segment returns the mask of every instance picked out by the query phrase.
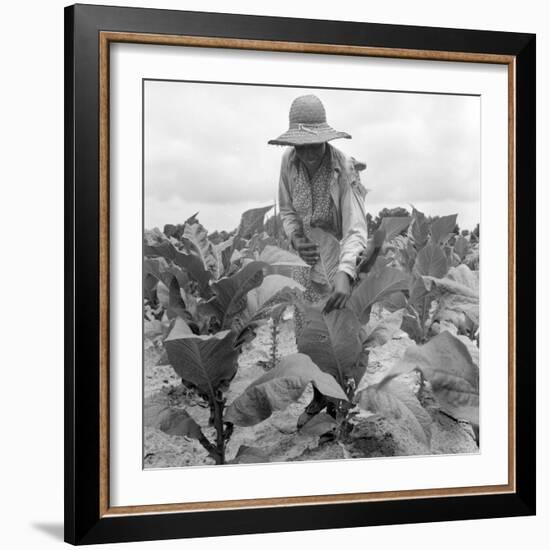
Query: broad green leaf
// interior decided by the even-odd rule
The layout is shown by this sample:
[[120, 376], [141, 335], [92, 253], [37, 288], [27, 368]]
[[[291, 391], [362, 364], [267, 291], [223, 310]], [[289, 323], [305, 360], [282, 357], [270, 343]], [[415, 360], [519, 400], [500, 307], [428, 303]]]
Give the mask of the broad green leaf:
[[157, 245], [149, 245], [145, 247], [145, 255], [151, 255], [160, 256], [172, 262], [187, 272], [199, 285], [204, 296], [210, 296], [209, 283], [212, 276], [211, 272], [206, 269], [201, 258], [193, 253], [183, 253], [177, 250], [173, 244], [167, 240]]
[[417, 250], [411, 241], [407, 238], [404, 243], [402, 247], [398, 250], [401, 257], [401, 264], [408, 273], [413, 270], [417, 255]]
[[230, 238], [217, 244], [214, 244], [213, 247], [214, 254], [216, 258], [218, 266], [217, 276], [220, 277], [224, 274], [226, 274], [230, 267], [231, 263], [231, 258], [233, 251], [233, 247], [234, 237], [230, 237]]
[[[285, 276], [275, 274], [264, 277], [261, 285], [248, 292], [247, 297], [247, 303], [245, 311], [245, 316], [250, 319], [255, 315], [265, 306], [271, 302], [274, 306], [282, 300], [286, 300], [286, 296], [293, 296], [281, 292], [286, 289], [297, 289], [303, 292], [304, 288], [297, 281]], [[278, 295], [281, 299], [275, 300]]]
[[157, 298], [159, 302], [166, 310], [169, 308], [170, 300], [170, 292], [168, 287], [161, 281], [156, 281], [157, 284], [156, 289]]
[[287, 277], [291, 277], [297, 267], [305, 268], [309, 269], [310, 266], [305, 262], [296, 254], [273, 245], [267, 245], [261, 252], [258, 259], [268, 264], [267, 272], [271, 274], [279, 274]]
[[166, 287], [170, 287], [170, 282], [174, 276], [177, 280], [180, 287], [184, 287], [189, 281], [189, 277], [185, 271], [167, 261], [162, 257], [154, 257], [152, 258], [145, 258], [143, 264], [143, 272], [145, 277], [150, 276], [154, 277], [158, 281], [162, 282]]
[[225, 277], [212, 284], [212, 289], [215, 295], [204, 305], [203, 309], [209, 310], [218, 318], [223, 329], [230, 328], [235, 316], [242, 312], [247, 305], [247, 295], [249, 291], [261, 285], [264, 279], [264, 269], [268, 266], [264, 262], [252, 261], [235, 274], [229, 277]]
[[276, 318], [282, 314], [288, 305], [295, 304], [301, 302], [304, 288], [292, 279], [279, 275], [268, 275], [259, 287], [250, 291], [247, 296], [247, 307], [233, 319], [232, 328], [236, 333], [235, 346], [241, 345], [254, 334], [253, 330], [268, 318]]
[[268, 245], [260, 252], [259, 260], [271, 265], [272, 266], [282, 266], [305, 267], [309, 267], [307, 263], [305, 262], [296, 254], [273, 245]]
[[170, 319], [177, 316], [187, 319], [191, 319], [191, 314], [187, 311], [186, 304], [184, 300], [185, 294], [180, 287], [177, 278], [173, 277], [168, 288], [168, 301], [167, 314]]
[[421, 305], [421, 301], [428, 297], [433, 286], [428, 282], [426, 278], [418, 275], [413, 275], [410, 285], [409, 290], [409, 304], [415, 307], [419, 307]]
[[161, 321], [157, 319], [149, 320], [144, 320], [143, 329], [145, 339], [153, 340], [165, 334], [165, 327]]
[[198, 388], [200, 392], [214, 399], [218, 390], [224, 390], [236, 373], [238, 352], [233, 345], [234, 335], [229, 331], [222, 331], [212, 335], [196, 335], [191, 332], [184, 320], [178, 318], [164, 343], [170, 364], [183, 381]]
[[457, 282], [477, 292], [479, 288], [479, 272], [471, 270], [467, 265], [461, 263], [461, 265], [454, 267], [450, 269], [447, 275], [448, 278]]
[[276, 246], [276, 240], [264, 231], [253, 234], [247, 245], [247, 248], [257, 254], [259, 254], [268, 246]]
[[398, 291], [408, 290], [410, 280], [410, 276], [402, 271], [395, 268], [385, 267], [377, 271], [371, 271], [353, 291], [349, 300], [347, 307], [356, 314], [359, 320], [364, 324], [368, 322], [371, 308], [373, 304]]
[[460, 264], [460, 259], [457, 254], [455, 254], [453, 247], [447, 244], [443, 245], [443, 250], [445, 255], [447, 259], [447, 262], [450, 267], [455, 266]]
[[401, 328], [416, 342], [421, 342], [425, 339], [426, 325], [429, 318], [432, 303], [436, 296], [434, 292], [431, 292], [431, 288], [424, 278], [415, 274], [412, 279], [409, 290], [409, 298], [403, 319]]
[[148, 300], [154, 301], [155, 297], [155, 293], [158, 297], [158, 291], [157, 286], [159, 282], [157, 278], [148, 273], [144, 271], [143, 284], [143, 297]]
[[389, 242], [395, 237], [404, 231], [408, 228], [413, 218], [409, 216], [405, 216], [401, 217], [383, 217], [380, 226], [378, 230], [384, 233], [384, 241]]
[[407, 333], [411, 339], [418, 343], [422, 342], [424, 337], [424, 324], [421, 320], [419, 314], [413, 306], [408, 306], [404, 313], [402, 322], [401, 326], [401, 330]]
[[197, 215], [198, 217], [199, 211], [196, 212], [186, 220], [185, 220], [184, 224], [191, 225], [197, 222], [198, 222]]
[[241, 445], [238, 450], [233, 460], [228, 463], [235, 464], [243, 464], [266, 463], [270, 462], [270, 457], [268, 453], [263, 449], [258, 447], [254, 447], [245, 445]]
[[169, 408], [167, 398], [165, 394], [161, 392], [158, 392], [148, 397], [144, 402], [143, 411], [143, 420], [144, 426], [159, 429], [163, 416], [165, 410]]
[[336, 310], [324, 315], [319, 308], [306, 305], [304, 309], [305, 316], [304, 325], [297, 339], [298, 350], [302, 353], [307, 354], [322, 371], [331, 374], [340, 384], [345, 389], [348, 379], [352, 378], [357, 382], [360, 377], [358, 373], [357, 362], [362, 349], [360, 335], [361, 325], [353, 312], [346, 309]]
[[186, 238], [195, 248], [203, 262], [205, 268], [211, 272], [217, 274], [219, 270], [216, 255], [212, 244], [209, 240], [207, 230], [197, 221], [191, 224], [187, 223], [185, 224], [183, 236], [180, 241], [185, 242]]
[[453, 294], [478, 299], [478, 291], [460, 282], [458, 282], [448, 277], [439, 278], [427, 276], [423, 276], [423, 280], [426, 288], [429, 291], [437, 290], [439, 294]]
[[161, 281], [168, 287], [173, 274], [168, 271], [169, 264], [164, 258], [160, 257], [144, 258], [143, 265], [143, 273], [144, 277], [151, 276], [157, 281]]
[[456, 225], [457, 213], [452, 215], [439, 217], [434, 220], [431, 225], [431, 239], [433, 244], [442, 244], [446, 243], [449, 238], [454, 231]]
[[332, 431], [336, 428], [337, 424], [336, 420], [333, 417], [326, 413], [319, 413], [313, 417], [300, 428], [300, 433], [305, 435], [316, 436], [320, 436]]
[[143, 272], [146, 277], [152, 277], [157, 280], [156, 292], [158, 300], [165, 308], [169, 317], [172, 318], [177, 315], [186, 318], [186, 297], [182, 286], [188, 283], [189, 279], [186, 274], [178, 267], [168, 263], [163, 257], [156, 257], [152, 258], [145, 258], [143, 265]]
[[170, 224], [165, 224], [163, 230], [164, 235], [170, 239], [172, 237], [179, 240], [183, 236], [183, 232], [186, 224], [176, 224], [178, 225]]
[[407, 300], [403, 292], [399, 291], [389, 295], [385, 298], [379, 302], [383, 308], [390, 312], [394, 312], [407, 306]]
[[367, 336], [363, 343], [364, 347], [369, 348], [381, 346], [388, 342], [400, 328], [403, 320], [404, 309], [399, 309], [381, 319], [372, 326], [370, 322], [367, 326]]
[[431, 435], [431, 428], [432, 420], [428, 412], [424, 409], [411, 389], [404, 383], [394, 378], [368, 387], [360, 392], [356, 398], [358, 405], [362, 408], [394, 419], [406, 425], [420, 442], [428, 446]]
[[176, 250], [175, 256], [173, 260], [176, 265], [187, 271], [192, 278], [199, 284], [202, 293], [205, 295], [209, 295], [209, 283], [212, 277], [212, 273], [208, 270], [206, 268], [201, 258], [193, 253], [182, 253]]
[[168, 401], [165, 394], [160, 392], [153, 395], [147, 399], [144, 405], [144, 425], [147, 427], [158, 429], [170, 435], [185, 436], [202, 441], [205, 439], [200, 427], [190, 415], [185, 410], [173, 408], [168, 405]]
[[268, 205], [270, 206], [261, 207], [248, 210], [242, 214], [240, 224], [238, 229], [237, 236], [245, 239], [249, 239], [256, 233], [262, 232], [264, 228], [264, 218], [268, 211], [273, 210], [273, 205]]
[[340, 243], [333, 235], [319, 228], [312, 228], [308, 237], [319, 245], [319, 254], [320, 258], [316, 264], [311, 268], [310, 276], [312, 281], [327, 290], [331, 288], [333, 283], [334, 277], [338, 269], [340, 256]]
[[307, 355], [299, 353], [285, 356], [277, 366], [255, 381], [238, 397], [231, 404], [226, 411], [225, 420], [239, 426], [252, 426], [270, 417], [274, 411], [283, 410], [292, 403], [298, 400], [310, 382], [319, 392], [328, 397], [347, 401], [346, 395], [332, 376], [321, 371]]
[[161, 232], [159, 228], [156, 227], [150, 230], [145, 229], [143, 235], [143, 245], [145, 250], [147, 250], [147, 247], [153, 245], [157, 245], [162, 242], [166, 240], [165, 235]]
[[461, 330], [471, 324], [474, 332], [479, 325], [479, 301], [477, 273], [471, 271], [467, 266], [462, 264], [456, 268], [451, 268], [447, 276], [440, 279], [432, 277], [423, 277], [426, 287], [431, 289], [433, 295], [437, 296], [439, 300], [437, 319], [441, 321], [450, 321]]
[[454, 245], [454, 251], [459, 257], [461, 261], [465, 258], [468, 253], [470, 248], [470, 244], [468, 240], [463, 236], [459, 236], [456, 241]]
[[144, 256], [160, 257], [159, 256], [164, 258], [167, 260], [173, 261], [175, 257], [176, 250], [174, 246], [168, 239], [164, 238], [161, 240], [154, 241], [149, 235], [144, 244]]
[[372, 238], [368, 240], [366, 249], [360, 254], [358, 259], [357, 272], [359, 274], [365, 274], [371, 271], [376, 264], [384, 241], [385, 236], [383, 231], [377, 230]]
[[169, 435], [176, 436], [186, 436], [200, 441], [204, 437], [200, 427], [194, 419], [183, 409], [167, 408], [162, 414], [160, 419], [159, 429]]
[[421, 276], [430, 276], [440, 278], [444, 277], [449, 268], [448, 261], [441, 247], [430, 242], [419, 251], [414, 264], [414, 272]]
[[407, 349], [401, 361], [392, 368], [388, 376], [390, 377], [419, 368], [428, 380], [442, 408], [456, 418], [468, 420], [474, 424], [478, 425], [479, 391], [479, 369], [474, 363], [468, 350], [464, 343], [447, 331], [443, 331], [422, 346], [414, 345]]
[[424, 247], [427, 242], [429, 234], [429, 224], [424, 214], [413, 207], [412, 216], [413, 220], [409, 229], [409, 233], [414, 243], [415, 248], [419, 250]]

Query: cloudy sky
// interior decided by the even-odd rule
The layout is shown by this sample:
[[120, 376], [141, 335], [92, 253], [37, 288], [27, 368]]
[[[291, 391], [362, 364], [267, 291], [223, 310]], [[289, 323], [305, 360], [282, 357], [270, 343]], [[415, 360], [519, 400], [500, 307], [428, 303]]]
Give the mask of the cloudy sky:
[[202, 224], [210, 230], [230, 230], [236, 227], [244, 210], [273, 203], [277, 193], [282, 147], [267, 145], [267, 141], [283, 133], [288, 128], [288, 111], [293, 98], [306, 93], [316, 93], [325, 104], [328, 124], [353, 136], [351, 140], [335, 140], [330, 143], [368, 165], [362, 176], [363, 183], [370, 191], [366, 200], [366, 210], [375, 216], [382, 208], [412, 205], [430, 215], [458, 214], [460, 228], [473, 228], [479, 220], [480, 178], [480, 102], [478, 97], [368, 91], [312, 89], [230, 84], [146, 81], [145, 86], [144, 138], [145, 162], [145, 227], [150, 228], [168, 223], [180, 223], [197, 211]]

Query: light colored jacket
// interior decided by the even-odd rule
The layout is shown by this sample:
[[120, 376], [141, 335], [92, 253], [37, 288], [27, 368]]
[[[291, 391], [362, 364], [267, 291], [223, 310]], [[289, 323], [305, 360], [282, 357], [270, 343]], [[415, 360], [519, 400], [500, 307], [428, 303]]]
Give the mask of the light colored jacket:
[[[366, 248], [368, 235], [364, 204], [364, 196], [357, 172], [353, 170], [350, 160], [339, 150], [327, 143], [332, 160], [333, 174], [329, 187], [335, 214], [334, 225], [337, 229], [337, 236], [340, 240], [341, 247], [338, 270], [345, 272], [353, 278], [356, 278], [356, 264], [358, 255]], [[287, 149], [283, 155], [281, 166], [279, 186], [279, 200], [280, 214], [285, 232], [291, 240], [294, 234], [301, 234], [303, 230], [299, 216], [293, 206], [292, 198], [296, 183], [298, 158], [293, 147]]]

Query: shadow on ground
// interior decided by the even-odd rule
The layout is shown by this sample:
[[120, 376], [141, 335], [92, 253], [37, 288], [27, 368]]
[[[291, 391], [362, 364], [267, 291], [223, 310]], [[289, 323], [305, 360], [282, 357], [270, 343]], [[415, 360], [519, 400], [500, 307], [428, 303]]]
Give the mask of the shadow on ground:
[[63, 523], [56, 523], [39, 522], [31, 524], [32, 528], [45, 534], [56, 540], [63, 541], [64, 537], [64, 528]]

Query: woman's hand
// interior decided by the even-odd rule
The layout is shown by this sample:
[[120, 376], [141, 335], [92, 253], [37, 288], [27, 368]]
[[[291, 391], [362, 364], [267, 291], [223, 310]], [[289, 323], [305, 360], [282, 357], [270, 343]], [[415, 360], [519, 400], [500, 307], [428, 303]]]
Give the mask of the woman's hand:
[[292, 238], [292, 243], [299, 255], [308, 265], [313, 266], [319, 259], [319, 245], [311, 241], [306, 237], [300, 236], [296, 236]]
[[340, 271], [336, 273], [334, 280], [334, 289], [323, 310], [323, 313], [330, 313], [332, 310], [344, 308], [351, 293], [351, 280], [347, 273]]

